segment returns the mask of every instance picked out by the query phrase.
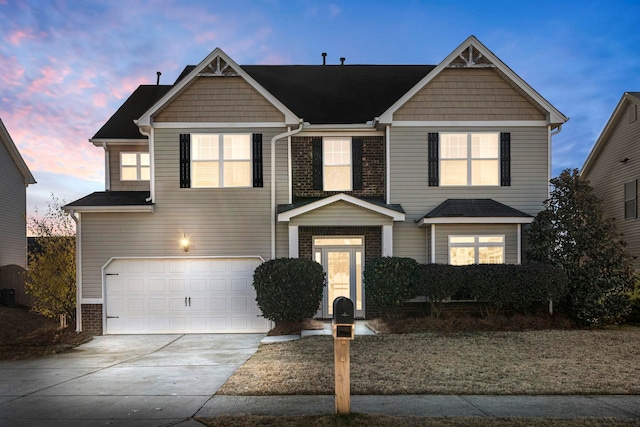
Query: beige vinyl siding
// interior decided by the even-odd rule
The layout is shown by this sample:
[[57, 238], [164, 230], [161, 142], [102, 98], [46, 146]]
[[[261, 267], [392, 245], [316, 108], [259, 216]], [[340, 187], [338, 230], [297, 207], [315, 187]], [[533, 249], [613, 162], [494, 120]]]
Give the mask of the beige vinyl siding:
[[14, 161], [4, 143], [0, 140], [0, 201], [0, 252], [0, 266], [15, 264], [26, 268], [27, 259], [25, 214], [26, 210], [26, 187], [24, 178]]
[[[546, 127], [478, 128], [391, 127], [390, 129], [391, 134], [390, 173], [390, 203], [401, 204], [407, 214], [407, 221], [412, 221], [420, 218], [447, 199], [489, 198], [534, 216], [543, 208], [543, 203], [548, 195], [548, 135]], [[428, 187], [427, 140], [428, 132], [511, 132], [511, 186], [446, 186]]]
[[[617, 232], [622, 234], [624, 240], [628, 243], [627, 250], [632, 256], [640, 257], [640, 219], [624, 219], [624, 183], [634, 180], [640, 180], [640, 117], [630, 123], [628, 109], [631, 104], [628, 101], [612, 125], [611, 131], [601, 151], [594, 161], [586, 178], [590, 181], [596, 192], [603, 200], [602, 206], [607, 217], [615, 219]], [[635, 258], [634, 267], [640, 270], [640, 258]], [[619, 162], [625, 158], [630, 160], [625, 164]]]
[[113, 145], [109, 147], [109, 160], [110, 190], [113, 191], [148, 191], [150, 187], [150, 181], [121, 181], [120, 153], [125, 152], [149, 152], [148, 145]]
[[514, 85], [500, 76], [495, 69], [487, 68], [454, 68], [445, 69], [394, 113], [394, 121], [445, 121], [458, 120], [473, 121], [498, 120], [545, 120], [546, 116], [534, 102], [516, 89]]
[[339, 201], [296, 217], [291, 220], [291, 225], [310, 226], [373, 226], [392, 225], [393, 220], [383, 215], [351, 204], [343, 201]]
[[189, 129], [156, 129], [155, 137], [156, 188], [154, 213], [84, 213], [82, 217], [83, 249], [83, 298], [101, 298], [101, 268], [111, 257], [154, 256], [181, 256], [185, 253], [180, 246], [180, 240], [185, 234], [191, 242], [188, 256], [248, 256], [258, 255], [268, 260], [271, 256], [271, 228], [270, 169], [268, 160], [270, 156], [270, 140], [273, 135], [280, 133], [285, 129], [199, 129], [198, 132], [225, 133], [259, 133], [263, 134], [264, 188], [179, 188], [179, 133], [189, 133]]
[[417, 262], [424, 263], [430, 262], [430, 256], [428, 252], [428, 245], [430, 245], [430, 240], [428, 240], [428, 234], [425, 228], [418, 228], [412, 219], [407, 218], [405, 222], [395, 222], [393, 229], [393, 256], [414, 258]]
[[277, 222], [276, 225], [276, 258], [289, 257], [289, 232], [288, 228], [290, 223]]
[[197, 77], [180, 93], [163, 108], [154, 118], [154, 122], [216, 122], [220, 123], [235, 122], [284, 122], [284, 115], [242, 78], [225, 76], [226, 77]]
[[510, 264], [514, 264], [518, 262], [517, 253], [517, 224], [497, 224], [493, 225], [479, 224], [437, 224], [435, 228], [435, 261], [439, 264], [448, 264], [449, 260], [448, 247], [448, 237], [451, 235], [463, 235], [467, 236], [484, 235], [505, 235], [505, 263]]

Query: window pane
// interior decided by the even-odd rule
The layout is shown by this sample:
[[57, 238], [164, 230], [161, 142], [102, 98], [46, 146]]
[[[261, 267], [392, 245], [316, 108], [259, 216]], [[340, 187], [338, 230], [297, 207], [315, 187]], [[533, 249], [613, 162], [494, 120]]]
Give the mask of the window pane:
[[441, 170], [440, 183], [442, 186], [453, 185], [467, 185], [467, 160], [443, 160], [441, 163]]
[[245, 187], [251, 185], [251, 166], [250, 162], [240, 162], [236, 161], [232, 162], [226, 161], [223, 166], [224, 170], [224, 187]]
[[323, 143], [324, 154], [323, 152], [324, 164], [328, 166], [347, 165], [351, 164], [351, 139], [324, 138]]
[[251, 157], [251, 152], [250, 135], [224, 135], [224, 160], [249, 160]]
[[490, 134], [471, 134], [472, 146], [472, 158], [476, 159], [479, 158], [490, 158], [497, 159], [499, 156], [499, 149], [498, 134], [494, 133]]
[[140, 153], [140, 164], [143, 166], [149, 166], [150, 164], [150, 157], [149, 153]]
[[219, 187], [219, 162], [193, 162], [191, 167], [192, 181], [192, 187]]
[[479, 255], [478, 264], [502, 264], [504, 261], [504, 247], [478, 247], [478, 257]]
[[362, 238], [314, 238], [314, 245], [319, 246], [339, 245], [343, 245], [362, 246]]
[[121, 180], [126, 181], [134, 181], [138, 179], [137, 176], [137, 169], [134, 165], [133, 167], [122, 167], [121, 170]]
[[441, 152], [440, 156], [444, 159], [457, 158], [462, 158], [466, 159], [468, 157], [467, 142], [467, 134], [441, 134]]
[[475, 237], [471, 236], [449, 236], [449, 242], [452, 243], [474, 243], [475, 241]]
[[351, 166], [326, 166], [324, 173], [324, 191], [351, 191]]
[[192, 160], [219, 160], [219, 135], [192, 135]]
[[148, 167], [141, 167], [140, 172], [141, 176], [140, 177], [141, 180], [150, 180], [150, 168]]
[[503, 236], [480, 236], [479, 238], [479, 242], [482, 243], [502, 243], [505, 241], [504, 240]]
[[475, 249], [472, 247], [450, 247], [450, 265], [469, 265], [475, 263]]
[[123, 166], [135, 166], [137, 163], [137, 153], [121, 153], [121, 161]]
[[472, 160], [472, 185], [498, 185], [498, 180], [499, 164], [498, 160]]
[[362, 276], [363, 272], [362, 265], [362, 251], [356, 251], [355, 253], [356, 263], [355, 267], [356, 281], [356, 310], [362, 310]]

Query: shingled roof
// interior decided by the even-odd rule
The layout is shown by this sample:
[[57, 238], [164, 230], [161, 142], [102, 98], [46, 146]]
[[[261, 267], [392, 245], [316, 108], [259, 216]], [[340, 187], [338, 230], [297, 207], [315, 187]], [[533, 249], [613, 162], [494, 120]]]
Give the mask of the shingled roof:
[[455, 218], [468, 217], [475, 218], [492, 217], [496, 218], [505, 217], [518, 218], [516, 217], [529, 218], [533, 216], [498, 202], [491, 199], [447, 199], [442, 203], [425, 215], [423, 218]]
[[95, 210], [99, 208], [121, 208], [125, 210], [131, 210], [138, 207], [144, 210], [152, 209], [153, 205], [149, 200], [150, 191], [101, 191], [95, 192], [75, 201], [63, 206], [63, 210]]
[[[435, 66], [429, 65], [247, 65], [240, 67], [288, 108], [299, 117], [312, 124], [365, 124], [379, 116], [431, 71]], [[143, 85], [138, 87], [117, 111], [91, 139], [96, 142], [107, 139], [145, 139], [134, 122], [168, 92], [174, 85]], [[185, 68], [174, 84], [180, 82], [195, 66], [190, 65]]]

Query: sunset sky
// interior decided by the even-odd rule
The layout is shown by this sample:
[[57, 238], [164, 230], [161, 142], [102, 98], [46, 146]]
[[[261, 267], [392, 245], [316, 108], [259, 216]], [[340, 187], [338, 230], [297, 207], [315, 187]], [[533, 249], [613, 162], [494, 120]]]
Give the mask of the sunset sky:
[[68, 202], [104, 188], [104, 151], [87, 142], [139, 84], [155, 84], [157, 70], [162, 72], [161, 83], [172, 84], [185, 65], [198, 63], [218, 46], [240, 64], [322, 64], [321, 52], [328, 52], [327, 63], [337, 63], [344, 56], [347, 64], [437, 64], [471, 34], [476, 37], [570, 120], [553, 140], [552, 162], [554, 176], [566, 167], [580, 168], [624, 91], [640, 91], [640, 1], [596, 1], [517, 1], [376, 1], [246, 0], [224, 1], [149, 0], [139, 1], [0, 0], [0, 116], [38, 183], [28, 187], [28, 208], [45, 210], [53, 195]]

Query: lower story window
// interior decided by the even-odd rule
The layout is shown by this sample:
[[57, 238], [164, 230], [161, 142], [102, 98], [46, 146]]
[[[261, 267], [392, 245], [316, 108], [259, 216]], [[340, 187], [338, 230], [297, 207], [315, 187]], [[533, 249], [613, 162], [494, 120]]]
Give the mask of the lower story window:
[[449, 264], [454, 265], [485, 264], [500, 264], [504, 263], [504, 235], [462, 236], [452, 236], [449, 236]]

